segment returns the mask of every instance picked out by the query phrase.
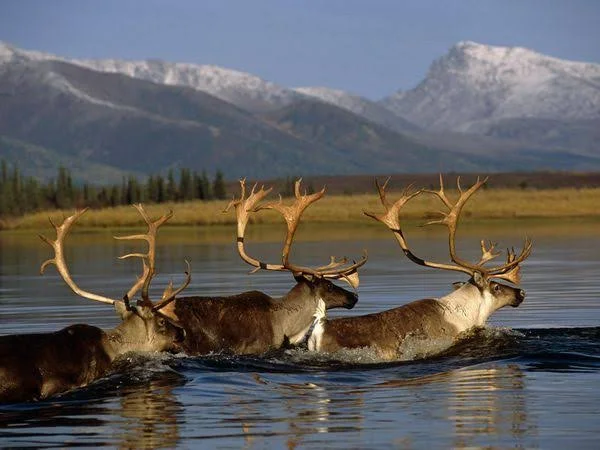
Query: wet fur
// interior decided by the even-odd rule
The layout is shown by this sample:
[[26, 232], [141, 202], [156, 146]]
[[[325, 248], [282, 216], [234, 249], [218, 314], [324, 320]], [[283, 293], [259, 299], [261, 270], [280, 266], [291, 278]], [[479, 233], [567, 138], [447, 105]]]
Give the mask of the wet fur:
[[370, 347], [383, 359], [401, 359], [402, 355], [401, 347], [407, 336], [419, 340], [429, 339], [434, 340], [448, 338], [458, 334], [458, 329], [453, 325], [448, 323], [444, 316], [444, 306], [435, 299], [422, 299], [394, 309], [362, 316], [327, 320], [325, 326], [326, 332], [322, 335], [320, 351], [334, 352], [344, 348], [357, 348]]
[[115, 329], [105, 331], [97, 327], [83, 324], [73, 325], [56, 332], [0, 336], [0, 402], [16, 402], [45, 399], [53, 395], [86, 385], [109, 372], [113, 361], [119, 356], [130, 351], [179, 351], [178, 343], [184, 340], [184, 331], [170, 319], [160, 313], [151, 312], [149, 308], [138, 308], [135, 313], [118, 306], [118, 311], [123, 320]]
[[87, 325], [73, 325], [56, 332], [48, 333], [0, 336], [0, 402], [14, 402], [28, 400], [38, 400], [76, 387], [83, 386], [106, 374], [111, 364], [111, 359], [102, 344], [105, 334], [100, 328]]
[[161, 311], [179, 323], [186, 329], [186, 337], [182, 347], [188, 355], [199, 355], [217, 352], [236, 354], [261, 354], [300, 342], [309, 330], [319, 299], [323, 298], [328, 308], [341, 307], [352, 308], [357, 300], [356, 295], [326, 280], [307, 281], [298, 276], [298, 283], [283, 298], [273, 298], [261, 291], [250, 291], [228, 297], [180, 297], [166, 307]]
[[[494, 282], [479, 286], [472, 278], [469, 282], [457, 284], [457, 290], [439, 299], [423, 299], [386, 311], [361, 316], [324, 320], [323, 327], [319, 330], [320, 336], [309, 336], [309, 342], [320, 342], [308, 350], [334, 352], [344, 349], [368, 348], [376, 352], [381, 359], [388, 360], [405, 359], [404, 351], [410, 346], [410, 353], [425, 356], [444, 350], [451, 345], [465, 332], [484, 325], [489, 316], [496, 310], [508, 305], [516, 307], [523, 301], [525, 294], [521, 289]], [[423, 351], [415, 351], [415, 347], [421, 347]]]

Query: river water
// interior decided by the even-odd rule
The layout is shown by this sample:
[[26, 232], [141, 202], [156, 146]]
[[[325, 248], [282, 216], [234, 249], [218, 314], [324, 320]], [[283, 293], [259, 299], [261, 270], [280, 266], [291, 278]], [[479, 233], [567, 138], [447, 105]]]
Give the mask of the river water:
[[[0, 447], [213, 448], [487, 448], [598, 448], [600, 442], [600, 225], [571, 222], [561, 226], [525, 225], [466, 227], [458, 243], [461, 253], [476, 260], [479, 238], [497, 239], [500, 248], [523, 245], [521, 240], [526, 233], [534, 240], [534, 251], [521, 270], [527, 297], [519, 308], [506, 308], [492, 315], [488, 327], [439, 357], [421, 361], [382, 364], [358, 356], [339, 359], [294, 350], [268, 357], [236, 357], [217, 355], [189, 358], [182, 355], [134, 356], [122, 362], [122, 370], [85, 388], [43, 402], [0, 405]], [[117, 325], [117, 318], [110, 307], [74, 296], [51, 267], [43, 277], [38, 274], [39, 264], [50, 256], [50, 249], [32, 233], [0, 233], [0, 334], [52, 331], [74, 323], [87, 323], [107, 328]], [[292, 255], [299, 263], [319, 265], [328, 261], [329, 254], [359, 256], [366, 247], [370, 259], [361, 272], [360, 300], [353, 311], [331, 312], [335, 315], [369, 313], [401, 305], [415, 299], [443, 295], [462, 276], [417, 266], [405, 259], [390, 233], [372, 228], [323, 231], [304, 229]], [[186, 295], [231, 294], [257, 288], [277, 297], [293, 286], [293, 278], [287, 273], [247, 273], [249, 268], [238, 258], [230, 231], [166, 228], [159, 238], [157, 265], [160, 271], [152, 287], [156, 299], [170, 278], [182, 282], [185, 258], [191, 260], [193, 279]], [[83, 288], [119, 299], [135, 279], [135, 263], [116, 261], [117, 255], [137, 249], [136, 244], [112, 241], [109, 231], [74, 234], [67, 242], [67, 256], [75, 279]], [[414, 228], [410, 243], [418, 255], [446, 262], [447, 246], [442, 233]], [[282, 246], [266, 232], [250, 235], [250, 253], [275, 263]]]

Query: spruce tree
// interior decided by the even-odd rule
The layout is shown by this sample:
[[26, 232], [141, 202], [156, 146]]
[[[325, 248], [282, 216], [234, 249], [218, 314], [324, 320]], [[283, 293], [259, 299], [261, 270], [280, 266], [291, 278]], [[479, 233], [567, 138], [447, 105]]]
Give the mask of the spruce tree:
[[227, 196], [223, 173], [219, 170], [217, 170], [213, 184], [213, 195], [215, 199], [224, 200]]

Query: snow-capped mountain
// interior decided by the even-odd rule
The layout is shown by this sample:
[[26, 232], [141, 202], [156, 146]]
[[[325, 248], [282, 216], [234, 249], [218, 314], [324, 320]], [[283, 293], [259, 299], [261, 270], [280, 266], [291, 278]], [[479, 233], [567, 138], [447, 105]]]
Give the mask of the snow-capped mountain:
[[360, 96], [351, 94], [345, 91], [322, 87], [300, 87], [293, 89], [298, 93], [321, 100], [321, 101], [332, 104], [340, 108], [345, 109], [373, 122], [399, 132], [412, 131], [418, 128], [413, 124], [392, 112], [392, 111], [376, 102]]
[[102, 72], [117, 73], [161, 84], [190, 87], [210, 94], [251, 112], [265, 112], [285, 106], [302, 96], [293, 90], [262, 79], [251, 74], [212, 65], [200, 65], [184, 63], [175, 63], [158, 60], [149, 60], [131, 61], [111, 59], [103, 60], [88, 60], [64, 58], [52, 54], [19, 49], [8, 44], [0, 42], [0, 63], [15, 63], [36, 60], [57, 60], [67, 62]]
[[208, 93], [248, 111], [255, 112], [262, 112], [280, 108], [293, 102], [298, 96], [294, 91], [247, 73], [211, 65], [199, 65], [184, 63], [173, 63], [157, 60], [128, 61], [118, 60], [72, 60], [71, 62], [102, 72], [118, 73], [162, 84], [184, 86], [193, 88]]
[[600, 64], [567, 61], [546, 56], [524, 48], [516, 47], [493, 47], [466, 41], [458, 43], [445, 55], [433, 62], [425, 79], [414, 89], [398, 93], [384, 99], [380, 103], [395, 113], [425, 128], [436, 130], [450, 130], [480, 133], [486, 131], [490, 125], [500, 120], [515, 118], [566, 120], [596, 119], [600, 117]]

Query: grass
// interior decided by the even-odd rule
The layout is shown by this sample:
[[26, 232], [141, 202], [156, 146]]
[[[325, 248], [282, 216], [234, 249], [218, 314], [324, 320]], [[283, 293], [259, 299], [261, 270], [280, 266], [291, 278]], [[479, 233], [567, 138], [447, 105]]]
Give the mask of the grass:
[[[488, 189], [477, 192], [464, 208], [462, 222], [493, 220], [550, 219], [585, 219], [600, 220], [600, 188], [571, 189], [571, 188], [549, 190]], [[362, 225], [376, 224], [373, 220], [364, 216], [363, 211], [383, 212], [378, 196], [374, 195], [327, 196], [309, 207], [303, 215], [302, 222], [306, 224], [328, 223]], [[215, 201], [207, 202], [196, 201], [192, 202], [154, 205], [145, 205], [146, 210], [151, 217], [158, 217], [171, 209], [175, 214], [168, 224], [172, 226], [207, 226], [230, 225], [235, 223], [235, 212], [222, 213], [228, 201]], [[133, 207], [124, 206], [89, 211], [79, 219], [77, 228], [120, 228], [139, 227], [141, 223], [140, 215]], [[48, 217], [57, 223], [74, 211], [46, 211], [6, 220], [1, 224], [3, 229], [16, 230], [48, 229]], [[423, 195], [408, 203], [403, 210], [403, 217], [408, 220], [420, 220], [437, 217], [435, 212], [442, 209], [442, 205], [433, 195]], [[278, 213], [271, 211], [262, 211], [253, 215], [254, 223], [279, 224], [283, 220]], [[398, 192], [389, 192], [388, 197], [392, 202], [400, 197]], [[447, 195], [456, 199], [456, 192], [448, 190]], [[283, 199], [287, 205], [292, 199]]]

